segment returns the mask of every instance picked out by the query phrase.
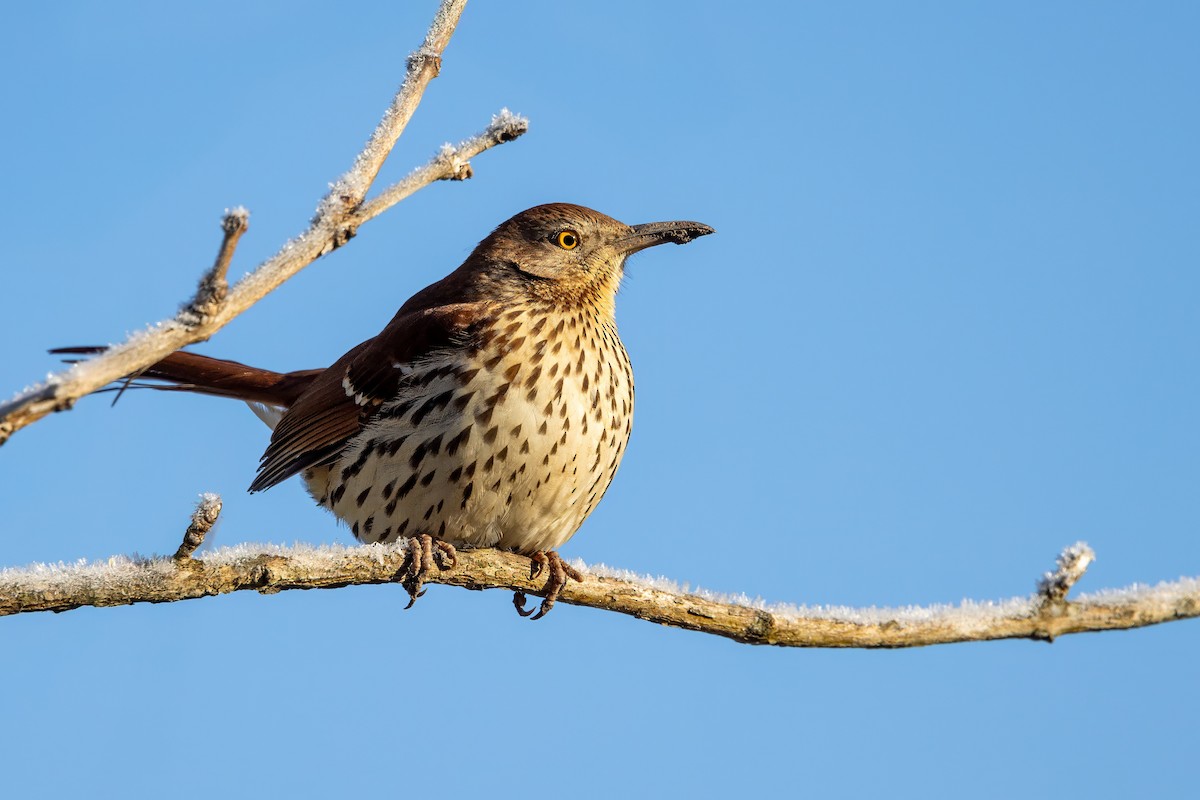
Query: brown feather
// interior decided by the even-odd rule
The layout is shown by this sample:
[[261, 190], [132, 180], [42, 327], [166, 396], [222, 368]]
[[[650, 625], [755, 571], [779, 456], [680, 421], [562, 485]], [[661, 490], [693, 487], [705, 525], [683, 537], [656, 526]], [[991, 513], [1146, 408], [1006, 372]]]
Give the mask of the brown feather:
[[245, 401], [285, 407], [291, 406], [304, 393], [323, 370], [317, 369], [283, 373], [252, 367], [238, 362], [204, 356], [179, 350], [147, 369], [141, 377], [157, 379], [188, 386], [190, 390], [199, 393], [237, 398]]
[[[314, 379], [306, 391], [288, 408], [273, 432], [271, 442], [263, 456], [257, 476], [250, 486], [252, 492], [264, 490], [306, 469], [318, 466], [333, 460], [385, 402], [395, 398], [403, 375], [398, 366], [416, 363], [444, 349], [469, 345], [472, 331], [487, 309], [482, 303], [462, 303], [412, 309], [413, 305], [424, 305], [410, 300], [380, 334], [354, 348]], [[433, 299], [433, 292], [421, 299]]]
[[398, 366], [413, 363], [433, 352], [452, 346], [468, 336], [475, 322], [483, 317], [484, 307], [478, 303], [458, 303], [413, 311], [403, 307], [380, 334], [365, 344], [367, 345], [348, 365], [345, 375], [350, 393], [358, 396], [357, 402], [361, 405], [379, 404], [397, 397], [403, 375]]
[[[184, 351], [178, 351], [131, 377], [165, 381], [174, 385], [167, 387], [145, 387], [181, 389], [194, 393], [226, 397], [283, 407], [291, 406], [309, 387], [323, 369], [316, 369], [282, 373], [253, 367], [234, 361], [210, 357]], [[104, 352], [104, 347], [65, 347], [50, 350], [55, 354], [89, 355]]]

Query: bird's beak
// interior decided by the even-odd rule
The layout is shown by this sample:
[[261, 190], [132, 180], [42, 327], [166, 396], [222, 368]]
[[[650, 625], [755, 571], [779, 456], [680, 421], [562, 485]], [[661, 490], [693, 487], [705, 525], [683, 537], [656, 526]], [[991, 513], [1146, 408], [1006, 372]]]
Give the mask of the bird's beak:
[[631, 233], [615, 242], [624, 255], [628, 255], [653, 246], [669, 242], [685, 244], [696, 238], [716, 232], [713, 228], [698, 222], [685, 221], [647, 223], [631, 226]]

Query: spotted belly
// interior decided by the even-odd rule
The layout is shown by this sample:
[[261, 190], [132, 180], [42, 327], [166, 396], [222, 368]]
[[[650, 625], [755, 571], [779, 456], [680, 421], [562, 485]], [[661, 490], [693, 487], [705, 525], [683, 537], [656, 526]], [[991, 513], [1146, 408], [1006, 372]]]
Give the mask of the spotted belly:
[[420, 366], [436, 377], [385, 406], [331, 466], [307, 472], [305, 478], [315, 498], [349, 524], [355, 537], [364, 542], [386, 542], [424, 532], [459, 546], [496, 547], [526, 553], [557, 548], [568, 540], [593, 510], [613, 479], [630, 435], [633, 406], [633, 381], [626, 354], [614, 332], [605, 331], [589, 340], [599, 343], [593, 352], [541, 345], [535, 349], [460, 364], [433, 363]]

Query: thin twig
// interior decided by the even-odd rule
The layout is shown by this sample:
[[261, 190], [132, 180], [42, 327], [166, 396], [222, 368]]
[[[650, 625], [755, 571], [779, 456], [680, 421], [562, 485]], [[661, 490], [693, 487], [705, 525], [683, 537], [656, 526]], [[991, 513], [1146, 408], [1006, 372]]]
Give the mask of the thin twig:
[[248, 227], [249, 213], [245, 208], [239, 207], [226, 212], [222, 219], [222, 228], [224, 235], [214, 265], [201, 280], [195, 297], [189, 305], [189, 310], [198, 316], [197, 325], [218, 311], [228, 294], [227, 273], [238, 242]]
[[443, 0], [427, 32], [422, 46], [408, 56], [406, 77], [379, 125], [375, 130], [349, 172], [331, 188], [328, 198], [343, 203], [347, 209], [355, 208], [362, 202], [399, 137], [403, 132], [420, 102], [426, 87], [440, 72], [443, 53], [457, 25], [466, 4], [466, 0]]
[[[1048, 641], [1068, 633], [1132, 628], [1200, 616], [1200, 578], [1187, 578], [1153, 587], [1138, 586], [1062, 601], [1047, 610], [1043, 594], [992, 603], [965, 602], [957, 606], [858, 609], [772, 605], [742, 597], [725, 597], [599, 566], [587, 567], [576, 561], [585, 581], [566, 584], [559, 601], [618, 612], [656, 623], [717, 635], [745, 643], [800, 647], [838, 647], [894, 648], [956, 642], [1019, 638]], [[202, 560], [112, 558], [97, 564], [45, 566], [0, 572], [0, 615], [146, 602], [161, 603], [250, 589], [269, 594], [285, 590], [397, 582], [404, 566], [406, 540], [390, 545], [267, 548], [243, 545], [207, 552]], [[531, 580], [528, 558], [493, 550], [459, 550], [454, 570], [431, 570], [425, 581], [476, 589], [501, 589], [539, 594], [543, 581]], [[434, 596], [417, 603], [417, 608], [438, 602]], [[551, 618], [568, 613], [559, 607]]]
[[222, 509], [222, 501], [219, 495], [212, 493], [204, 493], [191, 518], [191, 523], [185, 533], [182, 543], [172, 558], [177, 561], [190, 559], [196, 550], [202, 545], [206, 535], [216, 522]]
[[359, 225], [377, 216], [429, 183], [440, 180], [464, 180], [473, 176], [470, 159], [490, 148], [514, 140], [528, 131], [528, 119], [510, 112], [506, 107], [493, 117], [489, 126], [479, 133], [455, 146], [447, 143], [430, 162], [414, 171], [400, 181], [384, 189], [380, 194], [364, 203], [352, 216], [354, 224]]
[[1078, 542], [1061, 552], [1056, 561], [1056, 570], [1045, 574], [1039, 583], [1038, 589], [1044, 603], [1062, 603], [1073, 586], [1084, 574], [1095, 558], [1095, 552], [1084, 542]]
[[[442, 154], [365, 206], [363, 201], [381, 167], [441, 64], [441, 57], [465, 5], [465, 0], [443, 0], [420, 49], [410, 56], [406, 78], [372, 136], [347, 173], [333, 183], [308, 228], [231, 288], [213, 313], [197, 315], [189, 305], [172, 318], [160, 322], [93, 357], [70, 367], [0, 404], [0, 444], [4, 443], [14, 432], [54, 412], [69, 409], [81, 397], [146, 368], [180, 348], [208, 338], [307, 265], [350, 240], [359, 225], [422, 186], [449, 177], [465, 177], [465, 173]], [[459, 147], [472, 155], [521, 135], [528, 125], [525, 121], [502, 112], [485, 132]]]

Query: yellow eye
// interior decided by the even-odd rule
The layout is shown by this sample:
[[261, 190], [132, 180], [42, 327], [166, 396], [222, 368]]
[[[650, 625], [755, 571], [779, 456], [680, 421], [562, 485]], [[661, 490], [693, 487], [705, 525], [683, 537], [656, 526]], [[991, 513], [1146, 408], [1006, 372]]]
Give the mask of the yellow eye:
[[573, 250], [579, 245], [580, 239], [579, 235], [575, 231], [569, 230], [564, 230], [554, 236], [553, 240], [557, 245], [566, 250]]

